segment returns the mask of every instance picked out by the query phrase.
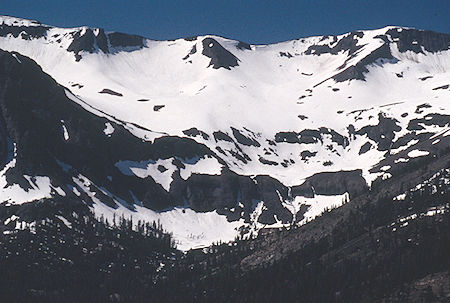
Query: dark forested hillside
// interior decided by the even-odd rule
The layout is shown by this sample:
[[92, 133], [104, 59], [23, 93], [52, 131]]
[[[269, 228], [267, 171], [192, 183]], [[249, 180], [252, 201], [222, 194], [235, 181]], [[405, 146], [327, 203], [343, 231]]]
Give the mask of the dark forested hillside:
[[66, 215], [70, 222], [58, 215], [38, 221], [34, 224], [20, 223], [20, 228], [0, 236], [0, 297], [2, 302], [101, 302], [123, 297], [129, 300], [143, 299], [145, 291], [151, 289], [158, 277], [158, 272], [163, 264], [178, 257], [179, 253], [174, 247], [171, 236], [165, 233], [158, 224], [138, 224], [137, 231], [132, 229], [132, 221], [123, 217], [109, 223], [102, 218], [98, 220], [89, 212], [82, 216], [74, 212], [70, 215]]
[[[449, 294], [450, 197], [447, 168], [403, 195], [380, 197], [371, 203], [355, 206], [348, 217], [344, 219], [328, 234], [317, 240], [312, 238], [299, 244], [300, 248], [294, 252], [285, 251], [281, 258], [250, 268], [241, 265], [243, 259], [252, 257], [253, 253], [265, 248], [267, 238], [289, 238], [290, 234], [301, 231], [302, 227], [271, 231], [254, 239], [236, 239], [234, 243], [215, 245], [209, 248], [181, 254], [174, 250], [172, 240], [158, 225], [140, 224], [137, 232], [131, 229], [131, 221], [119, 217], [114, 225], [102, 219], [96, 220], [89, 213], [79, 216], [72, 212], [69, 222], [55, 218], [39, 221], [34, 225], [24, 224], [23, 229], [7, 232], [0, 239], [0, 266], [2, 270], [0, 277], [0, 294], [10, 302], [249, 302], [447, 302]], [[338, 209], [326, 211], [317, 221], [324, 220]]]
[[[446, 302], [449, 295], [449, 259], [450, 227], [448, 179], [448, 171], [442, 171], [432, 182], [423, 184], [403, 197], [383, 197], [364, 207], [356, 207], [347, 220], [343, 220], [330, 234], [318, 240], [305, 241], [296, 253], [286, 253], [283, 258], [248, 271], [242, 271], [238, 261], [247, 255], [252, 255], [251, 251], [260, 249], [258, 243], [264, 246], [264, 236], [252, 241], [238, 241], [232, 246], [217, 247], [210, 249], [210, 254], [200, 256], [192, 255], [191, 265], [185, 270], [197, 273], [192, 280], [189, 274], [184, 275], [188, 280], [179, 291], [174, 292], [173, 302], [180, 302], [183, 296], [195, 298], [195, 302], [375, 302]], [[415, 288], [411, 285], [431, 274], [436, 274], [441, 279], [428, 279], [425, 286]], [[292, 231], [278, 231], [278, 237], [288, 237]], [[333, 210], [322, 215], [323, 219], [333, 214]], [[179, 282], [170, 286], [176, 288]], [[174, 277], [180, 276], [177, 272]]]

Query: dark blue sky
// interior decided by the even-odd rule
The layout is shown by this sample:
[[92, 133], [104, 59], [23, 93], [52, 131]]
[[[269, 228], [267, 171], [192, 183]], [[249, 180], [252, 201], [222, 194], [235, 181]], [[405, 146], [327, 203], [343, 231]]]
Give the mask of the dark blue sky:
[[85, 25], [136, 34], [155, 39], [170, 39], [205, 34], [214, 34], [251, 43], [270, 43], [314, 35], [338, 34], [360, 29], [373, 29], [391, 25], [399, 25], [450, 33], [450, 0], [374, 0], [370, 1], [360, 0], [311, 1], [303, 0], [262, 0], [258, 1], [230, 0], [209, 0], [193, 1], [167, 0], [143, 1], [139, 0], [79, 1], [49, 0], [45, 1], [27, 0], [1, 0], [0, 14], [39, 20], [43, 23], [63, 27], [72, 27]]

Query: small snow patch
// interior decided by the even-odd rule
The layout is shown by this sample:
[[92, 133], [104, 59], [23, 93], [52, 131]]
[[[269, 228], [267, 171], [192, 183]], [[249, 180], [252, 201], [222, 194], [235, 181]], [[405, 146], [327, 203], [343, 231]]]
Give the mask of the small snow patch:
[[405, 163], [409, 161], [409, 159], [401, 158], [397, 159], [393, 162], [396, 163]]
[[186, 180], [193, 174], [221, 175], [220, 174], [222, 170], [222, 165], [218, 162], [216, 158], [204, 158], [194, 159], [191, 161], [187, 161], [187, 163], [184, 163], [185, 168], [180, 170], [180, 175], [182, 179]]
[[384, 173], [382, 176], [382, 180], [386, 180], [391, 178], [392, 176], [392, 174], [388, 173]]
[[400, 201], [405, 200], [406, 196], [406, 194], [401, 194], [395, 197], [394, 198], [393, 200]]
[[69, 134], [67, 129], [65, 125], [64, 124], [64, 120], [61, 120], [63, 133], [64, 138], [66, 141], [69, 140]]
[[113, 133], [115, 129], [114, 128], [111, 124], [111, 123], [108, 122], [106, 123], [105, 124], [106, 127], [103, 132], [106, 133], [104, 134], [110, 137], [112, 133]]
[[17, 220], [15, 219], [19, 219], [19, 217], [15, 215], [12, 215], [12, 216], [8, 218], [4, 221], [4, 225], [7, 225], [11, 222]]
[[417, 157], [425, 156], [429, 154], [429, 152], [427, 151], [415, 150], [408, 152], [408, 157], [412, 158]]
[[[314, 198], [309, 198], [298, 196], [291, 202], [290, 212], [297, 213], [302, 205], [308, 205], [308, 210], [304, 213], [304, 217], [299, 223], [300, 226], [312, 220], [326, 210], [341, 206], [345, 201], [350, 198], [347, 192], [341, 195], [329, 196], [319, 195], [315, 195]], [[285, 207], [288, 205], [284, 205]]]
[[14, 204], [20, 204], [31, 201], [46, 198], [51, 198], [51, 193], [53, 188], [48, 177], [44, 176], [32, 176], [24, 175], [23, 177], [27, 180], [31, 187], [26, 191], [17, 184], [13, 184], [9, 186], [7, 186], [6, 178], [0, 178], [0, 201], [4, 202], [8, 201]]
[[[131, 176], [134, 175], [140, 178], [145, 178], [149, 176], [153, 178], [155, 182], [161, 185], [166, 191], [170, 191], [170, 186], [173, 180], [172, 176], [176, 169], [176, 166], [172, 163], [172, 159], [160, 159], [156, 161], [152, 160], [142, 161], [135, 161], [123, 160], [116, 163], [115, 166], [125, 175]], [[158, 169], [161, 165], [165, 170]]]
[[72, 187], [72, 191], [76, 196], [80, 196], [81, 194], [77, 188], [76, 187]]
[[55, 216], [62, 221], [70, 230], [72, 227], [71, 223], [65, 218], [63, 216], [57, 215]]
[[18, 58], [16, 54], [12, 54], [12, 55], [16, 60], [18, 63], [22, 63], [19, 58]]

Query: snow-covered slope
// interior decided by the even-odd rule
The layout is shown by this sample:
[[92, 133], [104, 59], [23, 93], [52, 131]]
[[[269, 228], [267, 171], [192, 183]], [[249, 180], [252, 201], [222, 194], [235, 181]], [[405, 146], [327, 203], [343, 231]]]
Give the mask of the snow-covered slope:
[[[84, 142], [94, 149], [111, 148], [109, 140], [121, 138], [125, 129], [142, 144], [139, 152], [121, 153], [119, 159], [107, 153], [100, 173], [73, 164], [71, 156], [58, 162], [71, 177], [62, 183], [55, 175], [37, 176], [30, 172], [23, 178], [36, 178], [25, 201], [19, 185], [5, 183], [0, 199], [13, 204], [51, 196], [84, 192], [99, 213], [128, 211], [149, 220], [160, 218], [166, 228], [173, 231], [180, 240], [201, 238], [199, 245], [233, 238], [238, 232], [236, 228], [243, 225], [258, 229], [265, 224], [276, 226], [294, 221], [301, 222], [318, 214], [326, 207], [341, 204], [346, 194], [355, 195], [366, 181], [369, 186], [377, 177], [389, 179], [392, 170], [416, 157], [433, 156], [448, 147], [450, 80], [450, 35], [399, 27], [388, 27], [371, 31], [359, 31], [336, 36], [311, 37], [270, 45], [252, 45], [215, 36], [201, 36], [171, 41], [156, 41], [137, 36], [84, 27], [63, 29], [13, 17], [0, 17], [0, 49], [13, 52], [17, 64], [21, 64], [20, 54], [33, 59], [48, 74], [64, 87], [67, 100], [104, 119], [95, 129], [105, 138], [86, 142], [65, 118], [58, 118], [62, 146]], [[82, 186], [87, 180], [119, 207], [115, 209], [104, 205], [91, 186]], [[114, 184], [113, 173], [132, 181], [127, 185]], [[158, 210], [177, 207], [151, 216], [147, 211], [130, 205]], [[13, 165], [10, 161], [3, 170], [3, 175]], [[320, 191], [317, 182], [329, 185]], [[195, 241], [190, 241], [186, 247], [195, 247]], [[188, 226], [184, 231], [179, 231], [180, 226]]]

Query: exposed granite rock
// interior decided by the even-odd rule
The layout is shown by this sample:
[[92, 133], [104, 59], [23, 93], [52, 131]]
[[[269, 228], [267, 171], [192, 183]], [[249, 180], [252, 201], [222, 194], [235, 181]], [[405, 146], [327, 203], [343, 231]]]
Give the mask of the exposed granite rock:
[[186, 41], [196, 41], [198, 37], [199, 36], [190, 36], [192, 37], [187, 37], [183, 39]]
[[124, 48], [128, 47], [135, 48], [140, 48], [144, 47], [144, 38], [136, 35], [132, 35], [116, 32], [106, 34], [103, 28], [96, 29], [87, 28], [71, 33], [73, 39], [67, 50], [75, 54], [76, 61], [80, 61], [82, 57], [80, 53], [84, 51], [89, 53], [93, 53], [99, 50], [106, 54], [110, 53], [112, 50], [110, 48], [115, 48], [120, 47]]
[[238, 63], [239, 59], [230, 52], [223, 47], [219, 42], [212, 38], [206, 38], [202, 41], [203, 49], [202, 54], [211, 59], [211, 60], [208, 66], [212, 66], [215, 69], [223, 68], [227, 69], [231, 69], [231, 68], [239, 65]]
[[292, 222], [293, 216], [291, 212], [282, 206], [281, 199], [283, 200], [288, 199], [288, 189], [282, 184], [277, 180], [269, 176], [258, 176], [254, 178], [257, 188], [258, 198], [264, 202], [265, 208], [257, 221], [263, 224], [271, 224], [276, 223], [276, 219], [280, 220], [281, 222], [286, 223]]
[[281, 57], [285, 57], [288, 58], [288, 59], [293, 57], [293, 55], [288, 52], [279, 52], [279, 56]]
[[449, 88], [450, 86], [448, 83], [447, 85], [443, 85], [438, 87], [433, 88], [432, 90], [441, 90], [439, 89], [445, 90]]
[[122, 97], [123, 95], [123, 94], [116, 92], [110, 89], [104, 88], [106, 89], [104, 89], [98, 93], [103, 94], [108, 94], [110, 95]]
[[422, 48], [429, 52], [435, 52], [442, 51], [450, 49], [450, 34], [439, 33], [431, 31], [427, 31], [414, 29], [398, 29], [394, 28], [387, 31], [386, 34], [390, 36], [392, 40], [394, 40], [397, 45], [400, 52], [412, 51], [416, 53], [423, 53]]
[[360, 155], [364, 154], [365, 153], [371, 149], [372, 145], [370, 142], [367, 142], [363, 145], [362, 145], [358, 153]]
[[291, 193], [293, 197], [298, 195], [301, 196], [312, 197], [316, 194], [321, 195], [340, 195], [348, 192], [351, 197], [355, 196], [366, 190], [368, 188], [365, 180], [362, 176], [362, 170], [354, 170], [352, 171], [324, 172], [315, 174], [312, 176], [307, 178], [305, 182], [301, 185], [292, 187]]
[[311, 152], [307, 150], [303, 151], [300, 154], [302, 160], [306, 161], [310, 158], [315, 156], [318, 153], [316, 152]]
[[401, 148], [399, 147], [406, 146], [410, 141], [415, 140], [419, 140], [419, 142], [429, 139], [432, 135], [432, 133], [424, 133], [418, 134], [412, 133], [408, 133], [404, 135], [403, 135], [393, 142], [391, 148], [394, 149]]
[[293, 132], [277, 132], [279, 133], [275, 134], [275, 142], [282, 143], [280, 142], [293, 143], [300, 143], [300, 141], [297, 133]]
[[[380, 64], [384, 62], [383, 59], [389, 62], [397, 61], [392, 55], [388, 44], [383, 44], [383, 45], [365, 57], [357, 63], [346, 68], [341, 72], [337, 74], [332, 77], [336, 82], [343, 82], [349, 80], [365, 80], [364, 73], [368, 72], [367, 66], [378, 62]], [[343, 69], [347, 65], [345, 64], [339, 68]]]
[[82, 33], [84, 31], [80, 30], [73, 33], [72, 34], [73, 39], [71, 44], [68, 46], [67, 51], [72, 52], [74, 52], [76, 60], [76, 61], [80, 61], [82, 57], [81, 58], [80, 52], [85, 51], [91, 53], [95, 52], [95, 47], [94, 43], [95, 41], [95, 37], [93, 32], [92, 29], [88, 28]]
[[378, 150], [383, 151], [390, 150], [392, 142], [395, 136], [395, 132], [401, 131], [401, 127], [398, 125], [398, 121], [396, 119], [385, 117], [381, 112], [379, 115], [379, 121], [377, 125], [373, 126], [366, 126], [357, 131], [357, 134], [362, 135], [366, 134], [370, 139], [378, 143]]
[[236, 46], [237, 49], [242, 50], [251, 50], [251, 45], [247, 43], [240, 41], [239, 41]]
[[276, 165], [274, 166], [278, 165], [278, 162], [273, 161], [265, 159], [264, 157], [259, 157], [259, 162], [263, 163], [261, 164], [272, 165]]
[[195, 137], [200, 135], [204, 138], [203, 139], [207, 140], [209, 139], [209, 135], [202, 131], [197, 129], [197, 128], [194, 127], [187, 130], [184, 130], [183, 133], [184, 134], [188, 136]]
[[[325, 44], [320, 45], [312, 45], [306, 50], [305, 54], [310, 55], [319, 55], [328, 53], [335, 55], [339, 53], [339, 52], [348, 51], [350, 55], [351, 55], [358, 51], [363, 45], [357, 45], [359, 40], [355, 37], [363, 38], [364, 32], [357, 31], [348, 34], [339, 40], [335, 45], [331, 47]], [[334, 37], [336, 42], [337, 38], [338, 37]]]
[[111, 47], [135, 47], [140, 48], [144, 47], [144, 38], [140, 36], [136, 35], [132, 35], [118, 32], [114, 32], [112, 33], [108, 33], [107, 37], [108, 36]]
[[251, 146], [260, 147], [260, 143], [253, 138], [250, 138], [245, 136], [238, 130], [232, 127], [231, 127], [233, 134], [237, 141], [239, 143], [246, 146]]
[[430, 104], [426, 103], [422, 104], [421, 104], [416, 107], [415, 113], [422, 113], [424, 108], [431, 108], [432, 106]]
[[224, 141], [233, 142], [233, 139], [228, 135], [221, 131], [217, 131], [213, 133], [213, 136], [216, 142], [220, 141]]
[[189, 53], [184, 57], [183, 56], [183, 60], [185, 60], [189, 59], [189, 57], [197, 52], [197, 49], [195, 44], [191, 49]]
[[317, 130], [311, 129], [305, 129], [299, 132], [279, 132], [275, 134], [275, 142], [283, 142], [295, 144], [312, 144], [320, 142], [323, 142], [323, 135], [330, 135], [332, 141], [344, 147], [348, 146], [349, 142], [347, 137], [345, 137], [333, 130], [325, 127], [322, 127]]
[[450, 115], [445, 115], [437, 114], [433, 113], [435, 114], [428, 114], [422, 118], [414, 119], [410, 120], [410, 121], [407, 127], [408, 130], [421, 130], [425, 128], [422, 125], [430, 126], [431, 125], [437, 125], [441, 127], [448, 126], [450, 126]]
[[10, 34], [11, 35], [17, 38], [20, 34], [21, 38], [22, 38], [26, 40], [37, 39], [45, 36], [47, 32], [50, 27], [42, 25], [36, 26], [20, 26], [8, 25], [4, 23], [0, 24], [0, 35], [1, 37], [5, 37]]
[[98, 48], [105, 54], [109, 52], [108, 40], [106, 35], [104, 29], [100, 28], [98, 29], [98, 33], [96, 36], [96, 40]]

